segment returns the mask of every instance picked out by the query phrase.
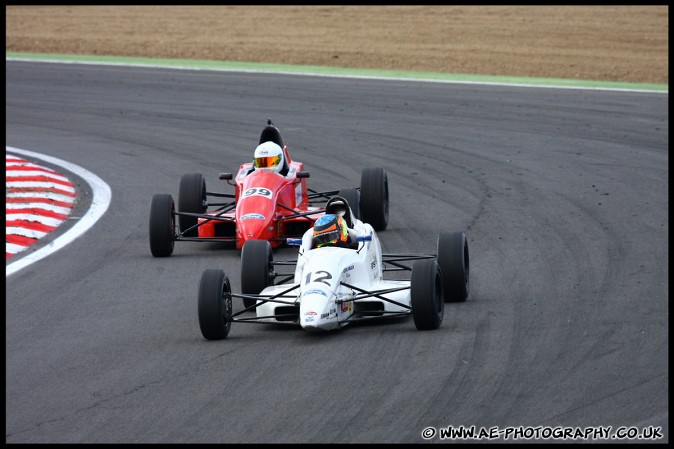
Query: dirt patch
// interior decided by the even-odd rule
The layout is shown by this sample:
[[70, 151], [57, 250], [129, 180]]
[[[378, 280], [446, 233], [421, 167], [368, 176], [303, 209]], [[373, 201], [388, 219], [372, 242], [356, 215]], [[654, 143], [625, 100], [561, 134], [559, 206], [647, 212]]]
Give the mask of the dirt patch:
[[494, 75], [546, 77], [635, 82], [668, 83], [668, 6], [296, 6], [6, 6], [6, 51], [151, 57], [280, 63]]

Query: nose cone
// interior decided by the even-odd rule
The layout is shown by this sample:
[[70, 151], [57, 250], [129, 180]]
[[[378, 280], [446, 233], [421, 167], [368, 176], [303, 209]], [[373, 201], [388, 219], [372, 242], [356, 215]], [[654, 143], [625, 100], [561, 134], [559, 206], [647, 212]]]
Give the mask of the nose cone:
[[269, 220], [264, 215], [256, 213], [249, 213], [240, 217], [238, 221], [238, 230], [243, 241], [262, 239], [267, 240], [270, 233], [269, 224]]
[[300, 321], [301, 327], [305, 329], [310, 331], [319, 329], [319, 314], [314, 311], [308, 311], [300, 314]]
[[323, 290], [314, 289], [302, 294], [300, 309], [300, 324], [302, 328], [309, 331], [326, 330], [334, 329], [338, 326], [337, 317], [337, 310], [336, 305], [328, 300], [330, 294]]

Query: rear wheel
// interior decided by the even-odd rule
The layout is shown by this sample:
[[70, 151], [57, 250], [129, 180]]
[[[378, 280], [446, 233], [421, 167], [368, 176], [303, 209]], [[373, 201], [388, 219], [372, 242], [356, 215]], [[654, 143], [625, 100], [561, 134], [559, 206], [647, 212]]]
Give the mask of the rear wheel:
[[[259, 294], [264, 288], [273, 284], [273, 257], [271, 245], [267, 240], [251, 240], [244, 243], [241, 255], [241, 288], [244, 295], [248, 294], [255, 295]], [[244, 306], [247, 308], [256, 304], [256, 300], [244, 298]]]
[[443, 280], [444, 302], [464, 302], [467, 298], [469, 294], [469, 255], [467, 238], [464, 232], [451, 232], [441, 233], [438, 239], [437, 250], [437, 259], [441, 269]]
[[360, 192], [356, 189], [346, 189], [338, 191], [338, 195], [344, 198], [348, 203], [351, 210], [353, 214], [354, 219], [360, 219]]
[[[203, 175], [199, 173], [190, 173], [182, 176], [180, 181], [178, 202], [179, 212], [184, 212], [202, 214], [206, 212], [207, 206], [207, 198], [205, 181]], [[179, 220], [180, 230], [185, 237], [198, 237], [198, 232], [196, 226], [198, 222], [198, 217], [184, 216], [180, 215]]]
[[218, 340], [226, 338], [231, 328], [231, 318], [232, 310], [231, 289], [229, 280], [224, 271], [217, 269], [207, 269], [202, 274], [199, 286], [198, 311], [199, 324], [203, 337], [209, 340]]
[[389, 206], [387, 174], [384, 168], [367, 168], [362, 170], [360, 194], [360, 208], [362, 212], [362, 216], [361, 220], [372, 225], [376, 231], [382, 231], [386, 229], [388, 222]]
[[155, 194], [152, 199], [149, 223], [149, 239], [151, 252], [154, 257], [167, 257], [171, 255], [174, 249], [175, 237], [175, 207], [173, 199], [170, 194]]
[[434, 259], [425, 259], [416, 262], [413, 266], [411, 278], [411, 297], [412, 313], [415, 325], [418, 330], [430, 330], [439, 328], [442, 322], [444, 314], [444, 304], [442, 296], [442, 274], [438, 264]]

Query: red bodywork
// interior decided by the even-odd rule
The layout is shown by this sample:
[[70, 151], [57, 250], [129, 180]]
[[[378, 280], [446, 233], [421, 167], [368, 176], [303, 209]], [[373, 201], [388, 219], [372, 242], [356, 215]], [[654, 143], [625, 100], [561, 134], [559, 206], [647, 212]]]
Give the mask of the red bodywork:
[[[236, 188], [235, 198], [236, 206], [235, 210], [218, 216], [228, 220], [207, 220], [199, 217], [198, 237], [203, 238], [236, 237], [236, 249], [241, 249], [245, 241], [259, 239], [268, 240], [273, 248], [280, 246], [288, 237], [301, 237], [306, 230], [313, 226], [314, 221], [323, 214], [323, 209], [309, 206], [306, 178], [297, 178], [297, 173], [303, 172], [303, 163], [291, 161], [288, 149], [284, 146], [284, 153], [290, 169], [286, 177], [267, 170], [258, 169], [251, 171], [253, 167], [252, 163], [242, 164], [235, 178]], [[313, 211], [317, 213], [304, 216], [295, 215]], [[215, 212], [208, 214], [215, 216]]]

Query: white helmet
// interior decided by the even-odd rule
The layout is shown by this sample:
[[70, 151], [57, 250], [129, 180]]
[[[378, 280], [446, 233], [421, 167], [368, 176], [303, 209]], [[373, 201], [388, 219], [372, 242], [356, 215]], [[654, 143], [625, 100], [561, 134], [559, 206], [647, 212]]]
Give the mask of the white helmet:
[[284, 161], [283, 150], [279, 145], [271, 141], [268, 141], [261, 144], [255, 149], [254, 156], [254, 160], [253, 164], [256, 169], [268, 169], [277, 173], [284, 167]]

